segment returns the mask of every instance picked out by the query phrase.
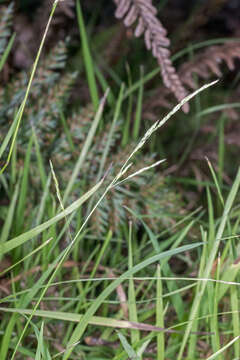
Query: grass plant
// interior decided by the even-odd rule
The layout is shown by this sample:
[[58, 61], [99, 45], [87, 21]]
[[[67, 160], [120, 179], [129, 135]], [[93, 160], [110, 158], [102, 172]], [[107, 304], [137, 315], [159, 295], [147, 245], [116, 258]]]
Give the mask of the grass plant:
[[[114, 84], [106, 79], [95, 61], [79, 0], [76, 9], [82, 48], [81, 52], [92, 106], [95, 115], [84, 131], [84, 121], [80, 130], [83, 140], [80, 147], [76, 143], [69, 119], [74, 119], [61, 99], [54, 104], [68, 156], [63, 160], [62, 167], [69, 163], [68, 176], [58, 167], [54, 157], [48, 158], [37, 128], [33, 123], [29, 124], [25, 149], [21, 141], [23, 121], [29, 120], [28, 110], [31, 106], [31, 92], [36, 90], [34, 82], [46, 37], [59, 1], [55, 0], [39, 49], [30, 74], [25, 93], [19, 105], [15, 107], [13, 120], [1, 141], [0, 158], [4, 159], [0, 174], [1, 192], [9, 201], [7, 206], [1, 206], [0, 257], [1, 296], [0, 359], [84, 359], [91, 360], [158, 359], [240, 359], [239, 328], [239, 246], [238, 241], [240, 214], [238, 202], [239, 197], [240, 173], [238, 168], [232, 185], [223, 183], [226, 152], [224, 138], [226, 116], [221, 114], [218, 124], [218, 170], [206, 159], [210, 181], [187, 178], [181, 180], [188, 185], [203, 188], [205, 206], [186, 212], [170, 211], [175, 204], [171, 199], [170, 182], [162, 189], [152, 187], [154, 198], [167, 192], [167, 201], [172, 206], [159, 208], [152, 199], [149, 212], [141, 212], [149, 194], [144, 192], [144, 186], [157, 177], [161, 178], [161, 169], [167, 168], [162, 157], [163, 148], [158, 139], [165, 130], [161, 128], [175, 116], [194, 116], [199, 126], [206, 116], [224, 109], [240, 107], [238, 103], [208, 106], [208, 98], [220, 85], [215, 81], [205, 84], [185, 97], [163, 117], [150, 125], [143, 122], [143, 105], [146, 83], [159, 73], [159, 69], [147, 72], [141, 68], [139, 80], [134, 81], [131, 71], [127, 66], [127, 83]], [[6, 61], [15, 39], [13, 33], [0, 59], [0, 72]], [[151, 157], [151, 162], [145, 162], [145, 153], [150, 149], [160, 153], [160, 159]], [[98, 225], [97, 213], [101, 211], [104, 231], [96, 231], [94, 225]], [[180, 110], [189, 103], [192, 111], [190, 115], [180, 115]], [[127, 156], [119, 151], [118, 163], [112, 163], [116, 150], [127, 149]], [[103, 147], [97, 148], [96, 139], [104, 137]], [[190, 141], [187, 151], [191, 153], [195, 141]], [[176, 58], [187, 54], [189, 49], [177, 53]], [[202, 43], [192, 46], [191, 50], [207, 45]], [[118, 212], [110, 207], [111, 198]], [[100, 86], [105, 92], [100, 101]], [[135, 191], [138, 185], [143, 189], [143, 193]], [[112, 213], [114, 222], [107, 216]], [[133, 115], [135, 101], [137, 109]]]

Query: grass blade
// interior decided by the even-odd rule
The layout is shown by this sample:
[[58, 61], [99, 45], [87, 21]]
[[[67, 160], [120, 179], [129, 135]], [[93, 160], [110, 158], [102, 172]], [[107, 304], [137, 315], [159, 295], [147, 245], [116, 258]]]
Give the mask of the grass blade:
[[195, 243], [197, 244], [186, 245], [181, 247], [177, 249], [167, 251], [156, 255], [150, 258], [145, 260], [124, 273], [117, 279], [112, 282], [98, 297], [96, 300], [90, 307], [80, 321], [73, 333], [68, 345], [71, 349], [66, 352], [63, 359], [65, 360], [68, 359], [72, 351], [74, 345], [79, 341], [85, 330], [88, 324], [90, 319], [95, 313], [101, 305], [102, 303], [116, 288], [118, 286], [128, 277], [133, 275], [139, 271], [152, 264], [166, 257], [169, 257], [185, 251], [191, 250], [202, 245], [202, 243]]
[[16, 115], [16, 117], [14, 120], [14, 124], [16, 120], [16, 127], [14, 130], [12, 142], [10, 148], [8, 155], [7, 160], [5, 164], [0, 171], [0, 174], [4, 172], [4, 171], [8, 165], [10, 160], [16, 140], [18, 132], [20, 126], [24, 111], [30, 91], [34, 76], [35, 76], [36, 71], [39, 61], [42, 50], [45, 42], [50, 25], [57, 6], [59, 1], [60, 0], [55, 0], [53, 4], [49, 18], [42, 38], [36, 58], [34, 62], [32, 70], [28, 84], [24, 98]]
[[231, 346], [237, 341], [240, 339], [240, 336], [238, 336], [236, 337], [227, 344], [224, 346], [219, 350], [212, 355], [205, 360], [212, 360], [218, 358], [219, 355], [221, 354]]
[[[99, 326], [115, 328], [124, 329], [130, 329], [128, 330], [135, 329], [141, 331], [146, 331], [150, 332], [154, 331], [158, 332], [163, 330], [162, 328], [152, 325], [142, 323], [138, 323], [125, 320], [119, 320], [108, 317], [94, 316], [89, 320], [89, 324]], [[37, 310], [34, 312], [34, 316], [44, 318], [65, 321], [76, 323], [80, 322], [84, 315], [75, 313], [55, 311], [45, 310]], [[12, 308], [0, 307], [0, 311], [3, 312], [15, 313], [23, 315], [31, 315], [33, 311], [32, 309]]]
[[88, 134], [79, 157], [69, 181], [63, 197], [63, 203], [65, 204], [66, 201], [72, 189], [81, 168], [86, 158], [88, 152], [91, 145], [98, 126], [101, 119], [104, 108], [104, 107], [108, 93], [108, 91], [107, 90], [99, 105], [99, 107]]
[[92, 58], [89, 47], [88, 43], [87, 34], [84, 22], [83, 15], [80, 3], [80, 0], [77, 0], [77, 15], [80, 34], [82, 42], [83, 55], [88, 82], [91, 98], [96, 112], [99, 104], [98, 92], [97, 87], [94, 70]]
[[137, 355], [136, 353], [128, 342], [125, 336], [119, 332], [117, 332], [117, 334], [124, 349], [128, 355], [129, 357], [129, 359], [139, 360], [140, 359]]
[[31, 136], [29, 141], [27, 150], [24, 162], [24, 166], [22, 180], [21, 184], [20, 193], [18, 204], [16, 212], [16, 224], [17, 222], [16, 230], [17, 234], [18, 234], [22, 231], [24, 220], [24, 211], [26, 207], [27, 194], [28, 186], [28, 181], [30, 166], [30, 161], [31, 157], [33, 140], [33, 136]]
[[56, 223], [79, 208], [84, 202], [88, 200], [90, 196], [91, 196], [99, 189], [102, 184], [102, 180], [98, 183], [91, 189], [81, 197], [69, 206], [63, 211], [54, 217], [38, 226], [33, 229], [30, 230], [25, 233], [18, 236], [10, 240], [4, 244], [0, 244], [0, 254], [3, 255], [23, 244], [27, 241], [35, 237], [41, 233], [52, 225]]
[[5, 50], [0, 60], [0, 73], [2, 70], [4, 65], [11, 50], [14, 43], [15, 37], [16, 37], [16, 33], [14, 33], [11, 37]]
[[[137, 308], [136, 303], [136, 297], [134, 285], [134, 280], [130, 278], [129, 281], [128, 296], [129, 316], [130, 321], [138, 322]], [[132, 240], [132, 222], [130, 222], [129, 227], [129, 241], [128, 262], [128, 269], [131, 270], [133, 266], [133, 261]], [[139, 341], [140, 340], [140, 336], [139, 331], [133, 331], [135, 330], [131, 331], [131, 344], [135, 344], [134, 343]]]
[[[156, 311], [156, 326], [163, 327], [164, 329], [164, 314], [163, 303], [162, 294], [163, 296], [162, 289], [161, 272], [160, 265], [158, 265], [157, 268], [157, 291], [156, 298], [157, 296]], [[157, 335], [157, 359], [160, 360], [164, 360], [165, 358], [165, 349], [164, 336], [164, 332], [162, 332]]]
[[[0, 238], [0, 245], [2, 245], [7, 241], [11, 228], [13, 220], [14, 212], [15, 212], [16, 204], [19, 192], [19, 183], [18, 183], [15, 188], [15, 190], [12, 198], [11, 203], [9, 207], [6, 219], [2, 228], [2, 230]], [[1, 257], [1, 252], [0, 254], [0, 259]]]
[[143, 96], [143, 67], [141, 67], [141, 71], [140, 72], [141, 76], [140, 81], [141, 79], [141, 83], [139, 89], [138, 97], [137, 102], [136, 113], [133, 130], [133, 139], [136, 141], [138, 139], [139, 135], [141, 119], [142, 110]]
[[[206, 267], [203, 273], [203, 278], [209, 278], [211, 271], [218, 249], [221, 237], [222, 238], [226, 223], [228, 219], [229, 214], [237, 193], [240, 185], [240, 167], [233, 185], [226, 202], [220, 224], [217, 232], [215, 241], [212, 248], [209, 258], [206, 263]], [[192, 325], [192, 321], [195, 319], [198, 312], [200, 303], [207, 284], [207, 282], [203, 282], [199, 291], [196, 295], [193, 303], [189, 317], [189, 322], [187, 326], [177, 360], [181, 360], [182, 358], [184, 349], [186, 345], [191, 329]]]

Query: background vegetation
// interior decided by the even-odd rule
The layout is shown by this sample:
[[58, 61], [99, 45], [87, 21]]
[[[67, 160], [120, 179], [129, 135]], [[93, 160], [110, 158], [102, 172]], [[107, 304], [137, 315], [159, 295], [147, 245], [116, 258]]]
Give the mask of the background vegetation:
[[[191, 1], [164, 0], [64, 1], [17, 1], [0, 3], [0, 219], [0, 290], [1, 296], [0, 359], [165, 359], [240, 359], [239, 286], [239, 193], [240, 175], [238, 159], [239, 149], [239, 60], [240, 56], [239, 29], [240, 2], [231, 0]], [[221, 79], [217, 84], [195, 91], [214, 79]]]

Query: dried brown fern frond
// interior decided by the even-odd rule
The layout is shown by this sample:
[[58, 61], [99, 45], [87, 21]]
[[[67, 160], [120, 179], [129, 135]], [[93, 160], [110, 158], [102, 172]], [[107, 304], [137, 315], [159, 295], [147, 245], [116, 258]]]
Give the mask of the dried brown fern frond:
[[[174, 94], [178, 101], [180, 101], [185, 97], [187, 93], [175, 69], [172, 64], [170, 57], [170, 52], [168, 48], [170, 44], [170, 42], [167, 36], [167, 31], [157, 17], [157, 9], [152, 4], [152, 0], [113, 0], [118, 7], [114, 15], [118, 18], [124, 18], [124, 22], [125, 26], [129, 27], [137, 22], [134, 34], [138, 37], [144, 34], [145, 43], [148, 50], [152, 50], [152, 54], [157, 60], [160, 66], [162, 76], [165, 86], [169, 88]], [[185, 104], [183, 110], [187, 113], [189, 108], [188, 104]]]
[[[225, 63], [230, 71], [232, 71], [236, 68], [234, 63], [236, 59], [240, 59], [240, 42], [232, 41], [224, 44], [216, 46], [216, 45], [208, 47], [201, 53], [196, 55], [193, 59], [182, 64], [179, 69], [179, 76], [182, 82], [187, 88], [196, 89], [197, 83], [194, 78], [196, 76], [205, 80], [214, 77], [221, 77], [222, 73], [221, 66]], [[145, 116], [149, 119], [156, 120], [157, 116], [154, 115], [155, 111], [161, 107], [168, 108], [172, 106], [168, 99], [171, 93], [170, 90], [162, 86], [155, 90], [157, 91], [153, 94], [161, 94], [157, 98], [152, 95], [152, 98], [145, 102], [143, 110]]]
[[230, 71], [234, 71], [234, 59], [240, 59], [240, 42], [230, 42], [225, 44], [217, 46], [213, 46], [209, 47], [203, 52], [198, 56], [197, 56], [191, 61], [184, 63], [180, 68], [179, 75], [183, 83], [193, 89], [196, 87], [193, 76], [195, 74], [202, 78], [207, 79], [214, 75], [218, 77], [222, 77], [220, 66], [224, 61]]

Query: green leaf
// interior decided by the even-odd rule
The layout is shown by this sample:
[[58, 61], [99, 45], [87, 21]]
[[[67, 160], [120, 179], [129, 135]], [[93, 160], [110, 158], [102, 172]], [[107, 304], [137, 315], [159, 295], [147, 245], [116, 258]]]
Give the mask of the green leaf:
[[85, 65], [90, 93], [95, 110], [97, 110], [99, 103], [98, 92], [97, 87], [94, 70], [93, 62], [91, 54], [89, 47], [86, 29], [85, 26], [81, 7], [80, 2], [81, 1], [77, 0], [77, 14], [79, 29], [81, 37], [82, 45], [83, 56]]
[[0, 60], [0, 72], [1, 72], [10, 52], [14, 43], [15, 37], [16, 37], [16, 33], [13, 33], [11, 37], [5, 50]]
[[117, 334], [124, 349], [128, 355], [130, 360], [138, 360], [140, 359], [134, 350], [128, 342], [125, 336], [118, 331], [117, 330]]
[[54, 217], [38, 226], [18, 236], [3, 244], [0, 244], [0, 254], [3, 255], [14, 249], [19, 246], [25, 243], [29, 240], [32, 239], [41, 233], [48, 228], [76, 210], [96, 192], [102, 184], [102, 180], [98, 183], [81, 197], [69, 206], [63, 211]]
[[[151, 332], [152, 331], [162, 331], [162, 329], [156, 326], [146, 324], [142, 323], [134, 322], [123, 320], [119, 320], [112, 318], [108, 317], [92, 316], [90, 320], [89, 319], [89, 324], [99, 326], [116, 328], [127, 329], [134, 329]], [[84, 315], [75, 313], [55, 311], [39, 310], [35, 310], [34, 314], [33, 316], [45, 318], [71, 322], [76, 323], [80, 322]], [[4, 312], [15, 313], [23, 315], [31, 315], [33, 311], [32, 309], [12, 308], [6, 308], [0, 307], [0, 311]]]

